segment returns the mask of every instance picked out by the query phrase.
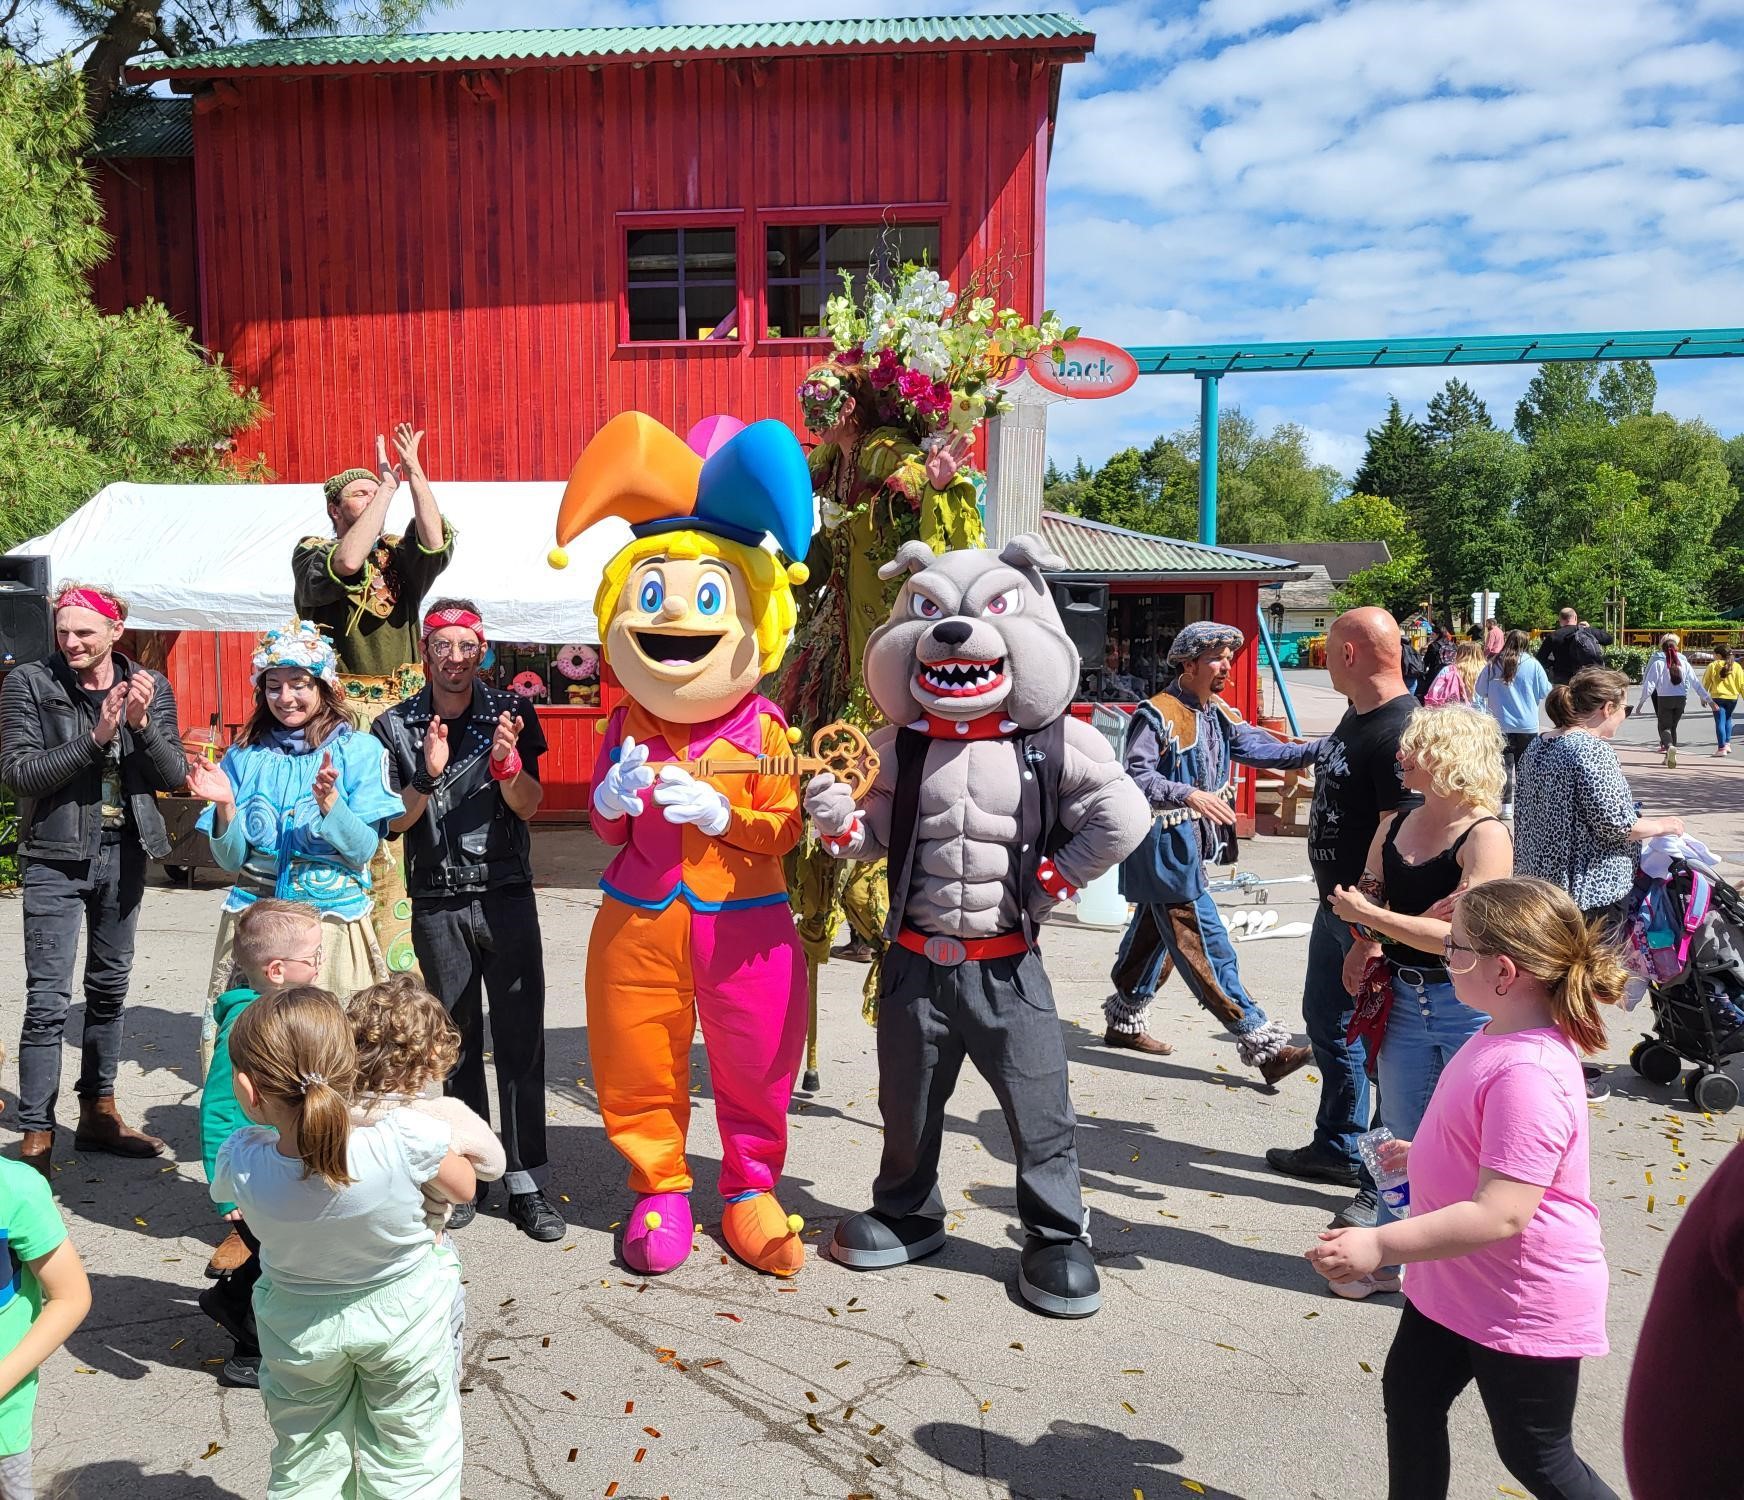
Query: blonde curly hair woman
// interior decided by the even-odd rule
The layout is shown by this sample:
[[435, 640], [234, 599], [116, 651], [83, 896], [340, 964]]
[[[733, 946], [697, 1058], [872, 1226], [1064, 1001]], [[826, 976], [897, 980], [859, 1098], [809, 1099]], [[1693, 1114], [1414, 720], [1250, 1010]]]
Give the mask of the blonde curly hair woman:
[[[1489, 1017], [1457, 999], [1444, 959], [1443, 944], [1450, 930], [1450, 899], [1457, 892], [1513, 873], [1512, 839], [1498, 815], [1504, 783], [1502, 734], [1493, 718], [1475, 708], [1454, 704], [1415, 712], [1401, 735], [1398, 756], [1405, 788], [1422, 796], [1422, 804], [1384, 816], [1371, 845], [1365, 870], [1355, 889], [1336, 887], [1330, 901], [1336, 913], [1361, 932], [1346, 963], [1346, 988], [1358, 995], [1369, 966], [1385, 960], [1385, 979], [1376, 970], [1373, 981], [1391, 990], [1371, 1050], [1377, 1053], [1382, 1123], [1402, 1140], [1414, 1135], [1443, 1067]], [[1337, 1294], [1352, 1298], [1401, 1288], [1396, 1268], [1384, 1268], [1375, 1275], [1333, 1285]], [[1349, 1224], [1387, 1223], [1391, 1215], [1367, 1187], [1339, 1219]]]

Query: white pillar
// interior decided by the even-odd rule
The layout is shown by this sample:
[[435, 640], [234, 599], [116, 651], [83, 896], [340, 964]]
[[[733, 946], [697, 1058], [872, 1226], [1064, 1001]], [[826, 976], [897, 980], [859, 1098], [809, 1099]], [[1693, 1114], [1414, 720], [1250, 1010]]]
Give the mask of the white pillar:
[[1046, 418], [1048, 405], [1066, 399], [1036, 384], [1026, 369], [1005, 388], [1012, 405], [989, 423], [985, 501], [988, 542], [996, 550], [1018, 534], [1039, 532], [1046, 465]]

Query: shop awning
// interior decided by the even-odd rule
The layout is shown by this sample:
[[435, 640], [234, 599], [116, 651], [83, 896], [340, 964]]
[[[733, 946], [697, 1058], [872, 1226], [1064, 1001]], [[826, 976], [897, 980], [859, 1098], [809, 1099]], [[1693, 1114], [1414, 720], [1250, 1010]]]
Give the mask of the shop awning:
[[1228, 548], [1152, 535], [1060, 512], [1042, 511], [1041, 536], [1067, 563], [1059, 576], [1104, 581], [1206, 582], [1248, 580], [1267, 585], [1302, 576], [1292, 561]]
[[[128, 600], [131, 628], [259, 632], [282, 624], [292, 613], [291, 553], [302, 536], [332, 534], [320, 486], [311, 484], [173, 486], [120, 483], [106, 487], [54, 530], [13, 550], [51, 557], [54, 582], [76, 579], [109, 587]], [[437, 593], [475, 599], [493, 639], [547, 644], [598, 643], [592, 599], [606, 561], [630, 537], [627, 524], [612, 518], [591, 528], [567, 548], [571, 565], [559, 572], [546, 565], [562, 482], [437, 482], [436, 497], [457, 535], [453, 561], [437, 582]], [[413, 525], [410, 493], [403, 485], [389, 512], [387, 530], [401, 533]]]

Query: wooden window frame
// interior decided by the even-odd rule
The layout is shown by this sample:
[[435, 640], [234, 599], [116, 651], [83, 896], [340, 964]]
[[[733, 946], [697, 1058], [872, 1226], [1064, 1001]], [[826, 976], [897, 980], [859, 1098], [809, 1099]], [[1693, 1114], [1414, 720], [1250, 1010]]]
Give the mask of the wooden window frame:
[[[633, 354], [639, 351], [679, 349], [716, 355], [746, 350], [754, 341], [746, 319], [756, 300], [747, 294], [744, 272], [747, 248], [746, 213], [739, 209], [701, 209], [697, 210], [619, 211], [614, 218], [616, 293], [618, 323], [616, 349], [619, 354]], [[674, 230], [732, 230], [734, 237], [734, 303], [741, 336], [735, 338], [709, 339], [635, 339], [630, 336], [629, 294], [633, 286], [662, 284], [630, 283], [627, 236], [630, 232], [649, 229]], [[683, 282], [682, 267], [678, 281], [681, 318]]]

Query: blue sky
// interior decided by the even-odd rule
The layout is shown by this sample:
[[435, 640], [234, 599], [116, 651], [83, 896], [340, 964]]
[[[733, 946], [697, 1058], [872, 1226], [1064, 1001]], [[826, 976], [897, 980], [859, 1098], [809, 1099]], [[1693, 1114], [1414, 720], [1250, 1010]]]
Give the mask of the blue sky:
[[[1089, 62], [1068, 69], [1050, 178], [1047, 299], [1086, 331], [1125, 344], [1744, 324], [1744, 0], [1185, 0], [1078, 7], [1098, 44]], [[1289, 419], [1308, 429], [1316, 456], [1350, 473], [1390, 391], [1419, 411], [1441, 382], [1435, 371], [1374, 376], [1260, 375], [1225, 382], [1224, 397], [1267, 425]], [[423, 30], [945, 12], [971, 7], [811, 0], [683, 0], [606, 4], [556, 0], [460, 0], [430, 13]], [[1064, 464], [1079, 454], [1091, 461], [1196, 419], [1193, 381], [1150, 378], [1124, 397], [1052, 409], [1049, 451]], [[1725, 361], [1659, 369], [1662, 405], [1680, 415], [1702, 415], [1726, 435], [1744, 429], [1744, 368]], [[1500, 368], [1465, 375], [1504, 423], [1532, 370]], [[1049, 7], [990, 4], [990, 13]]]

